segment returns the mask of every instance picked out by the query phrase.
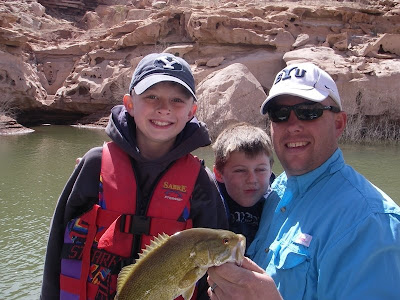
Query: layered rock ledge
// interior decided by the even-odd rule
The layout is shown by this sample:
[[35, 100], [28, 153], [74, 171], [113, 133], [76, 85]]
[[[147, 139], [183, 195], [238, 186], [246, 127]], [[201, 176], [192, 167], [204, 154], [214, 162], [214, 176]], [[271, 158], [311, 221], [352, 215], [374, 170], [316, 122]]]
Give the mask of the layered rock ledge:
[[399, 125], [400, 117], [400, 16], [400, 1], [191, 1], [176, 0], [162, 1], [79, 1], [2, 1], [0, 8], [0, 115], [12, 108], [15, 121], [26, 126], [42, 123], [63, 124], [97, 124], [104, 127], [111, 107], [122, 102], [122, 95], [127, 92], [131, 74], [141, 58], [151, 52], [169, 52], [183, 57], [191, 64], [197, 84], [199, 103], [198, 118], [206, 122], [214, 138], [226, 124], [245, 120], [260, 127], [266, 127], [266, 120], [257, 112], [270, 88], [276, 72], [286, 65], [296, 61], [312, 61], [330, 73], [337, 82], [345, 110], [353, 117], [382, 118]]

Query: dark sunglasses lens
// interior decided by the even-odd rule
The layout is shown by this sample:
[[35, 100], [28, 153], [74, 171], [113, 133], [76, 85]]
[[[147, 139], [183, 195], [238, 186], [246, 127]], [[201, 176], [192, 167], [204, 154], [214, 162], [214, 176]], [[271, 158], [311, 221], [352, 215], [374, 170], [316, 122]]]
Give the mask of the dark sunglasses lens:
[[288, 120], [290, 113], [290, 109], [289, 109], [285, 107], [277, 107], [275, 108], [270, 108], [272, 109], [268, 110], [268, 114], [270, 118], [273, 122], [283, 122]]
[[288, 120], [290, 115], [291, 110], [293, 110], [298, 119], [304, 121], [313, 120], [318, 118], [322, 116], [324, 109], [319, 107], [310, 107], [309, 104], [299, 104], [294, 106], [280, 106], [272, 107], [268, 110], [268, 114], [270, 118], [273, 122], [284, 122]]
[[324, 111], [320, 108], [298, 108], [294, 109], [296, 115], [299, 120], [313, 120], [318, 118], [322, 116], [323, 112]]

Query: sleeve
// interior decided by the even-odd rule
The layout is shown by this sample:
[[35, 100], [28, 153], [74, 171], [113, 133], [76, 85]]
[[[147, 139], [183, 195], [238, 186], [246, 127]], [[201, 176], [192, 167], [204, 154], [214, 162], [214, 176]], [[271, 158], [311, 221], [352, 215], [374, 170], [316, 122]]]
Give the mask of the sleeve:
[[206, 167], [201, 167], [195, 186], [191, 202], [191, 217], [193, 221], [193, 227], [203, 227], [221, 229], [228, 229], [228, 222], [226, 208], [217, 187], [217, 184], [212, 175], [211, 171]]
[[61, 268], [61, 253], [63, 242], [65, 227], [69, 220], [88, 210], [98, 199], [99, 176], [101, 165], [101, 155], [102, 147], [92, 149], [86, 153], [74, 170], [66, 184], [59, 198], [51, 221], [44, 266], [40, 300], [58, 299], [60, 294], [59, 288], [59, 276]]
[[349, 231], [347, 235], [337, 242], [324, 256], [321, 262], [320, 275], [317, 289], [318, 291], [318, 299], [339, 299], [343, 300], [358, 299], [368, 300], [393, 299], [398, 299], [400, 294], [400, 216], [395, 214], [372, 214]]

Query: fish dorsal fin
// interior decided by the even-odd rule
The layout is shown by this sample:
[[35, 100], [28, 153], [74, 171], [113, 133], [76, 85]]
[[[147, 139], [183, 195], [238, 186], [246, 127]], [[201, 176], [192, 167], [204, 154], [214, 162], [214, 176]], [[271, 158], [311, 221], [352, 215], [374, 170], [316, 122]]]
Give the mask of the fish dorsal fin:
[[125, 283], [129, 278], [130, 273], [131, 273], [134, 268], [134, 264], [124, 266], [118, 275], [117, 286], [117, 294], [119, 294], [120, 293], [122, 288], [125, 284]]
[[147, 245], [143, 252], [139, 254], [139, 259], [136, 260], [136, 263], [143, 259], [152, 251], [162, 246], [170, 237], [170, 236], [164, 233], [160, 234], [151, 241], [149, 245]]
[[117, 289], [117, 293], [119, 294], [126, 281], [129, 279], [130, 275], [134, 270], [140, 261], [144, 259], [148, 254], [148, 253], [157, 248], [161, 247], [170, 237], [170, 236], [164, 233], [163, 233], [161, 234], [160, 234], [151, 241], [149, 245], [148, 244], [141, 254], [139, 252], [139, 257], [134, 264], [128, 265], [122, 268], [119, 274], [118, 273]]

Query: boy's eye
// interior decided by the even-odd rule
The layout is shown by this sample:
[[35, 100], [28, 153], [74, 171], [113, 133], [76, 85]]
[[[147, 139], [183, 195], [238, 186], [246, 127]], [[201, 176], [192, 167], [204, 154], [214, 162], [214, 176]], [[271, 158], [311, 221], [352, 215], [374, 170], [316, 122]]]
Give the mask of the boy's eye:
[[184, 101], [182, 99], [178, 98], [174, 98], [172, 101], [172, 102], [177, 103], [184, 103]]
[[149, 94], [151, 95], [147, 95], [146, 98], [152, 100], [158, 99], [157, 98], [157, 96], [153, 95]]
[[242, 169], [237, 169], [233, 171], [236, 173], [242, 173], [247, 171], [243, 169]]

